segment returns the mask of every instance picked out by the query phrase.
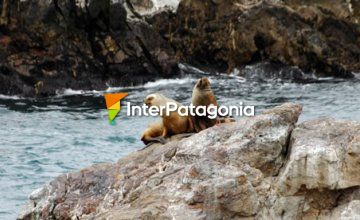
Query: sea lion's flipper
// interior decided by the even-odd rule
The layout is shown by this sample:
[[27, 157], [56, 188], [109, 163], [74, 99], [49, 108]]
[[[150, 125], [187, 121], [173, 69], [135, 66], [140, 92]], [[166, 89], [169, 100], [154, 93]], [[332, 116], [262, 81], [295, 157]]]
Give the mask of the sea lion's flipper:
[[137, 151], [141, 151], [144, 150], [154, 144], [156, 143], [154, 142], [149, 142], [146, 146], [139, 150]]
[[202, 116], [197, 118], [200, 130], [201, 131], [211, 127], [215, 125], [216, 125], [218, 120], [216, 119], [211, 119], [206, 116]]
[[161, 135], [160, 137], [150, 138], [147, 140], [147, 143], [145, 147], [139, 150], [140, 151], [145, 149], [156, 143], [160, 143], [164, 145], [165, 144], [169, 142], [163, 137]]

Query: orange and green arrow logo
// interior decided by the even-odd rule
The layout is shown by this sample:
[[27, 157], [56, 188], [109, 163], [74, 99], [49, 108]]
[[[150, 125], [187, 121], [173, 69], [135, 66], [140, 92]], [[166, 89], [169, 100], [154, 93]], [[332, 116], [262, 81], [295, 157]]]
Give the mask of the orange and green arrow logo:
[[114, 125], [115, 123], [114, 119], [115, 119], [118, 113], [120, 112], [121, 108], [120, 102], [121, 100], [122, 99], [128, 95], [128, 93], [115, 93], [111, 94], [104, 94], [107, 108], [108, 109], [109, 119], [110, 124]]

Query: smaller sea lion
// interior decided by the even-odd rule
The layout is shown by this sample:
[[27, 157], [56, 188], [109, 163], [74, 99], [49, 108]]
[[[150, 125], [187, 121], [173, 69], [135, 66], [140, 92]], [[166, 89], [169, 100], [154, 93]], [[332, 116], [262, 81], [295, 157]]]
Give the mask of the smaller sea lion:
[[[202, 77], [202, 78], [198, 80], [194, 87], [192, 95], [192, 105], [196, 107], [201, 106], [203, 106], [208, 107], [212, 105], [214, 106], [218, 106], [218, 104], [215, 96], [211, 88], [210, 80], [206, 77]], [[207, 114], [206, 116], [196, 116], [192, 117], [193, 125], [196, 132], [199, 132], [205, 129], [213, 126], [217, 124], [235, 122], [235, 119], [227, 117], [217, 117], [213, 119], [209, 118]], [[207, 112], [207, 107], [206, 110]]]
[[[207, 107], [211, 105], [218, 106], [218, 104], [216, 98], [211, 89], [210, 80], [206, 77], [202, 77], [202, 78], [198, 80], [193, 89], [192, 98], [192, 105], [196, 107], [200, 106], [204, 106]], [[195, 132], [199, 132], [205, 129], [213, 126], [218, 123], [218, 119], [217, 118], [213, 119], [210, 119], [207, 114], [206, 116], [192, 116]]]

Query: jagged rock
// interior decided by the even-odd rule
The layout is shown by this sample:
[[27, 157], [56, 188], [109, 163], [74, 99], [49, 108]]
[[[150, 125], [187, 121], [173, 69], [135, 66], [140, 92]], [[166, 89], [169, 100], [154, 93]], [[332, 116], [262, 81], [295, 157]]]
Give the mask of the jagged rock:
[[359, 215], [358, 209], [360, 198], [360, 179], [359, 175], [360, 169], [360, 153], [359, 148], [360, 138], [360, 123], [323, 118], [305, 122], [299, 125], [292, 131], [289, 149], [289, 154], [285, 165], [273, 185], [273, 189], [265, 203], [265, 205], [258, 215], [258, 219], [265, 219], [268, 215], [273, 219], [283, 218], [288, 219], [357, 219]]
[[359, 196], [359, 186], [343, 190], [329, 190], [321, 189], [311, 190], [303, 189], [295, 194], [290, 196], [281, 196], [273, 189], [268, 192], [268, 197], [264, 201], [262, 209], [258, 212], [255, 218], [258, 219], [324, 219], [336, 220], [356, 219], [358, 214], [357, 208], [360, 197]]
[[348, 20], [357, 23], [359, 23], [360, 15], [360, 1], [356, 0], [332, 0], [334, 1], [330, 2], [327, 0], [317, 0], [314, 5], [314, 1], [310, 0], [293, 0], [289, 1], [285, 1], [284, 4], [288, 5], [296, 9], [300, 9], [300, 10], [305, 8], [308, 6], [315, 6], [321, 10], [329, 12], [333, 14], [337, 17], [339, 18]]
[[177, 62], [174, 57], [174, 52], [165, 40], [143, 19], [133, 20], [127, 17], [127, 8], [130, 3], [123, 1], [98, 0], [82, 1], [67, 0], [63, 1], [48, 0], [24, 1], [17, 0], [10, 2], [7, 12], [8, 22], [3, 23], [0, 27], [0, 57], [2, 57], [0, 73], [0, 78], [4, 78], [0, 83], [2, 94], [19, 94], [25, 96], [45, 96], [54, 95], [56, 91], [67, 88], [93, 90], [104, 90], [108, 85], [121, 86], [139, 84], [159, 78], [170, 77], [178, 72]]
[[324, 216], [324, 219], [334, 219], [334, 220], [338, 219], [355, 220], [360, 218], [360, 200], [353, 200], [353, 201], [335, 208], [330, 215], [326, 216]]
[[[334, 2], [324, 1], [264, 1], [256, 0], [252, 1], [206, 0], [181, 0], [176, 15], [168, 16], [170, 24], [162, 22], [162, 19], [152, 18], [151, 22], [158, 28], [160, 33], [174, 46], [177, 54], [183, 62], [202, 67], [210, 67], [229, 72], [235, 68], [240, 68], [246, 64], [262, 61], [268, 61], [285, 64], [291, 66], [298, 66], [307, 73], [315, 70], [319, 76], [353, 77], [352, 72], [360, 72], [359, 58], [360, 54], [360, 33], [359, 24], [354, 23], [352, 19], [345, 19], [346, 15], [342, 13], [349, 4], [344, 0], [335, 1], [344, 3], [340, 6]], [[356, 15], [348, 9], [348, 15], [355, 19]]]
[[324, 189], [337, 190], [344, 189], [359, 185], [360, 181], [360, 124], [353, 122], [336, 121], [329, 119], [320, 119], [318, 120], [310, 121], [300, 124], [297, 128], [293, 130], [291, 140], [291, 152], [285, 169], [280, 176], [278, 186], [281, 193], [287, 195], [293, 195], [302, 187], [306, 187], [306, 189]]
[[302, 108], [298, 105], [288, 103], [266, 111], [257, 116], [240, 120], [234, 123], [224, 124], [207, 129], [188, 138], [175, 137], [166, 145], [155, 144], [134, 153], [120, 160], [115, 164], [105, 164], [93, 166], [80, 171], [60, 176], [32, 194], [29, 203], [19, 216], [19, 219], [235, 219], [243, 218], [262, 219], [357, 219], [359, 215], [360, 196], [359, 163], [359, 123], [326, 119], [314, 120], [295, 126]]

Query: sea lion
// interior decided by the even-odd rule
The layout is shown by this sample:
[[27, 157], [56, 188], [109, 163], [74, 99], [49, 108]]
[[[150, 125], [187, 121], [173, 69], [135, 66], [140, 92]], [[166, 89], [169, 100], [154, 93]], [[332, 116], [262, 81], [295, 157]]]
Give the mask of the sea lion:
[[[210, 82], [208, 78], [206, 77], [202, 77], [202, 78], [198, 80], [193, 89], [192, 98], [192, 105], [196, 107], [200, 106], [204, 106], [207, 107], [212, 105], [214, 106], [218, 106], [218, 104], [215, 96], [211, 88]], [[194, 128], [196, 132], [199, 132], [205, 129], [213, 126], [217, 124], [224, 123], [234, 122], [235, 120], [231, 118], [226, 117], [221, 118], [217, 117], [213, 119], [209, 118], [207, 114], [206, 116], [193, 116], [192, 119]]]
[[164, 128], [162, 121], [160, 121], [155, 123], [150, 124], [146, 130], [144, 132], [141, 138], [141, 142], [142, 140], [144, 144], [147, 145], [152, 142], [159, 142], [165, 145], [166, 141], [162, 136]]
[[[218, 106], [216, 98], [211, 89], [210, 82], [208, 78], [206, 77], [202, 77], [202, 78], [198, 80], [193, 89], [192, 98], [192, 105], [196, 107], [202, 106], [206, 106], [207, 107], [211, 105]], [[217, 122], [217, 118], [213, 119], [210, 119], [207, 114], [206, 116], [193, 116], [192, 118], [194, 126], [195, 132], [199, 132], [207, 128], [214, 126]]]
[[[160, 108], [163, 106], [164, 110], [161, 115], [162, 119], [162, 127], [158, 124], [151, 126], [146, 130], [143, 136], [144, 140], [143, 141], [144, 143], [150, 140], [159, 140], [153, 136], [160, 134], [160, 129], [162, 132], [159, 139], [164, 138], [163, 139], [172, 135], [180, 134], [185, 133], [191, 133], [195, 131], [193, 127], [191, 118], [188, 116], [183, 116], [179, 115], [178, 111], [177, 111], [180, 106], [182, 106], [180, 103], [163, 95], [158, 93], [148, 95], [144, 100], [144, 103], [149, 106], [156, 106]], [[174, 103], [177, 107], [175, 111], [171, 111], [169, 116], [165, 114], [167, 104], [168, 102]]]

